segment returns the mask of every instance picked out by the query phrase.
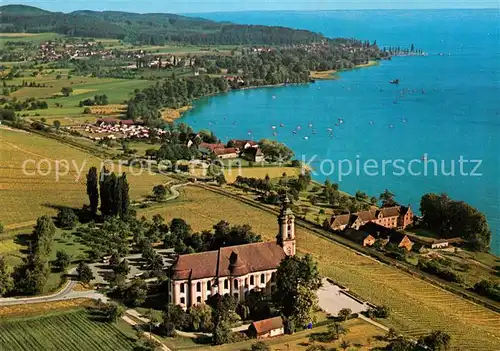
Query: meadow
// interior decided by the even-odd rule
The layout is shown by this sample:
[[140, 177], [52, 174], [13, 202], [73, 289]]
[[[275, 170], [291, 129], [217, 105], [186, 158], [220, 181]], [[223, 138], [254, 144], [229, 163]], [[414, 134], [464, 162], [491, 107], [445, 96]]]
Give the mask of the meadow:
[[121, 330], [118, 325], [124, 328], [123, 324], [111, 324], [93, 320], [85, 310], [77, 310], [51, 315], [0, 321], [0, 349], [4, 351], [43, 351], [52, 350], [99, 351], [134, 350], [135, 338], [132, 329], [128, 327], [128, 334]]
[[[297, 247], [300, 254], [310, 253], [317, 261], [322, 274], [347, 287], [356, 294], [375, 304], [390, 306], [391, 314], [389, 318], [380, 322], [412, 337], [418, 337], [437, 329], [445, 330], [453, 337], [453, 346], [465, 350], [491, 350], [500, 349], [499, 314], [405, 273], [318, 236], [308, 230], [297, 227]], [[232, 224], [250, 224], [255, 232], [261, 234], [265, 240], [275, 240], [277, 229], [276, 219], [274, 215], [238, 201], [197, 187], [189, 186], [182, 190], [182, 195], [176, 200], [163, 206], [140, 210], [139, 216], [144, 215], [149, 218], [158, 213], [168, 220], [178, 217], [186, 220], [196, 232], [209, 228], [222, 219]]]
[[[33, 98], [46, 101], [49, 108], [20, 112], [34, 119], [45, 118], [50, 125], [53, 120], [59, 120], [63, 126], [82, 123], [88, 120], [95, 119], [95, 115], [119, 115], [123, 110], [123, 103], [132, 96], [134, 89], [142, 89], [154, 83], [154, 81], [141, 79], [131, 79], [99, 78], [87, 76], [72, 76], [69, 69], [57, 69], [55, 70], [45, 70], [33, 78], [32, 74], [36, 70], [23, 70], [23, 76], [8, 81], [8, 85], [20, 85], [24, 82], [45, 85], [41, 87], [22, 87], [9, 95], [22, 100]], [[95, 95], [103, 95], [107, 95], [110, 106], [95, 107], [91, 114], [83, 114], [84, 107], [79, 107], [79, 102], [86, 99], [93, 99]], [[74, 91], [68, 96], [63, 96], [60, 91], [64, 87], [71, 87]], [[121, 105], [119, 111], [103, 111], [117, 104]]]
[[44, 32], [46, 33], [0, 33], [0, 47], [2, 47], [6, 42], [11, 41], [20, 41], [29, 42], [37, 44], [45, 41], [52, 40], [61, 36], [56, 33]]
[[[102, 160], [58, 141], [22, 131], [0, 128], [0, 202], [2, 206], [0, 213], [0, 222], [4, 224], [7, 229], [12, 229], [31, 226], [38, 216], [45, 214], [54, 215], [58, 206], [65, 206], [80, 208], [88, 202], [86, 192], [85, 177], [86, 173], [91, 166], [100, 167]], [[170, 180], [167, 176], [145, 172], [140, 176], [133, 176], [127, 166], [122, 168], [129, 176], [130, 192], [131, 200], [141, 200], [151, 194], [153, 186], [166, 183]], [[63, 174], [57, 179], [56, 160], [67, 160], [70, 164], [70, 171], [61, 163], [60, 169]], [[114, 172], [122, 173], [115, 163]], [[33, 160], [29, 163], [23, 165], [26, 160]]]
[[280, 178], [285, 173], [291, 177], [299, 175], [301, 171], [300, 168], [294, 167], [285, 167], [271, 166], [261, 167], [257, 166], [253, 167], [242, 167], [240, 168], [228, 166], [230, 167], [224, 170], [224, 175], [228, 183], [233, 183], [238, 176], [254, 178], [259, 178], [264, 179], [267, 175], [271, 178]]
[[[341, 324], [348, 330], [346, 335], [342, 339], [330, 343], [314, 342], [310, 342], [309, 335], [317, 333], [323, 333], [327, 331], [327, 326], [322, 326], [309, 330], [300, 331], [291, 335], [286, 335], [271, 339], [263, 340], [266, 344], [270, 346], [271, 351], [305, 351], [310, 345], [324, 346], [328, 349], [338, 349], [342, 340], [348, 341], [357, 351], [367, 351], [373, 348], [386, 346], [386, 342], [379, 340], [385, 336], [384, 331], [360, 319], [352, 319]], [[250, 350], [252, 344], [258, 340], [253, 339], [241, 342], [217, 346], [211, 346], [196, 344], [194, 340], [183, 337], [177, 337], [175, 338], [162, 338], [162, 340], [167, 346], [173, 350], [206, 350], [221, 351]]]

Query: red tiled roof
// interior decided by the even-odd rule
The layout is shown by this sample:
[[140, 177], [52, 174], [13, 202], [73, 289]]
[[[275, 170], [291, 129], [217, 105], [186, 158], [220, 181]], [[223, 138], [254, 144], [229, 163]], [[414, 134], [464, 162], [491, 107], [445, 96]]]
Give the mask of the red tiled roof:
[[332, 217], [331, 224], [330, 224], [331, 226], [336, 225], [347, 225], [349, 222], [350, 218], [350, 214], [342, 214], [344, 215], [340, 215]]
[[258, 143], [252, 140], [241, 140], [233, 139], [231, 141], [236, 148], [243, 149], [244, 147], [247, 143], [252, 147], [257, 146], [258, 144]]
[[225, 145], [221, 143], [212, 143], [214, 144], [202, 142], [199, 146], [201, 148], [205, 148], [211, 150], [212, 152], [216, 149], [223, 148], [225, 147]]
[[[177, 261], [172, 269], [172, 279], [176, 280], [193, 279], [197, 279], [213, 277], [222, 277], [240, 275], [244, 275], [249, 273], [275, 269], [286, 256], [282, 248], [274, 242], [261, 242], [242, 245], [224, 247], [218, 250], [179, 256]], [[232, 254], [233, 264], [230, 260]], [[236, 263], [234, 261], [236, 254]]]
[[238, 149], [234, 148], [217, 148], [213, 150], [212, 151], [217, 155], [223, 155], [230, 154], [234, 154], [238, 152]]
[[384, 218], [389, 217], [395, 217], [399, 216], [400, 212], [400, 208], [399, 206], [395, 206], [393, 207], [389, 207], [380, 209], [380, 211], [382, 214]]
[[283, 321], [281, 317], [275, 317], [267, 319], [258, 321], [252, 323], [252, 325], [258, 335], [264, 334], [269, 332], [272, 330], [278, 329], [283, 327]]

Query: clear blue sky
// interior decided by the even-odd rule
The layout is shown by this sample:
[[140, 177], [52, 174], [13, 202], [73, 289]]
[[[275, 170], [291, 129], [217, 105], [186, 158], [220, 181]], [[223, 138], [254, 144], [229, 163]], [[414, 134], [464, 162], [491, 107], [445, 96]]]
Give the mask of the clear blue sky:
[[383, 1], [377, 0], [263, 0], [142, 0], [29, 0], [0, 0], [0, 4], [24, 4], [38, 7], [52, 11], [70, 12], [76, 10], [114, 10], [145, 13], [150, 12], [177, 13], [192, 13], [230, 11], [268, 10], [324, 10], [347, 9], [426, 9], [449, 8], [499, 8], [499, 0], [387, 0]]

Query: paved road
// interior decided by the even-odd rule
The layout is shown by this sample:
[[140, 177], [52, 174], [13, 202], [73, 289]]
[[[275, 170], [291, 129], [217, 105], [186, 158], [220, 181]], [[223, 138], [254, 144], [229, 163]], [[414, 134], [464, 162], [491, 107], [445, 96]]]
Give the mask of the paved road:
[[70, 280], [59, 290], [55, 293], [50, 295], [40, 296], [21, 298], [0, 298], [0, 306], [6, 306], [24, 304], [29, 304], [47, 302], [52, 302], [70, 299], [83, 298], [100, 299], [106, 302], [107, 298], [105, 296], [93, 290], [81, 291], [72, 291], [77, 283], [77, 282]]
[[180, 194], [178, 190], [177, 189], [184, 186], [191, 184], [190, 182], [185, 182], [187, 183], [176, 184], [178, 185], [173, 185], [170, 189], [171, 195], [166, 198], [165, 201], [169, 201], [177, 198]]

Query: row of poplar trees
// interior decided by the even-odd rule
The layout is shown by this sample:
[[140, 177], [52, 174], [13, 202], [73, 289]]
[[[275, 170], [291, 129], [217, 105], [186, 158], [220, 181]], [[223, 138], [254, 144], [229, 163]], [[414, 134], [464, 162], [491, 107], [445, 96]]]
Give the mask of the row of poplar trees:
[[[87, 177], [87, 194], [89, 198], [90, 208], [93, 215], [96, 215], [99, 208], [103, 216], [119, 216], [122, 220], [127, 216], [129, 209], [130, 202], [129, 193], [129, 185], [125, 173], [118, 177], [115, 173], [111, 173], [104, 167], [100, 173], [100, 178], [96, 167], [91, 167], [88, 172]], [[99, 206], [99, 199], [100, 201], [100, 209]]]

